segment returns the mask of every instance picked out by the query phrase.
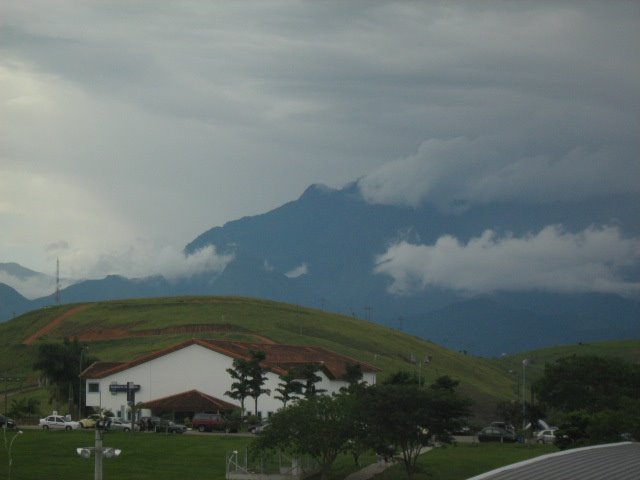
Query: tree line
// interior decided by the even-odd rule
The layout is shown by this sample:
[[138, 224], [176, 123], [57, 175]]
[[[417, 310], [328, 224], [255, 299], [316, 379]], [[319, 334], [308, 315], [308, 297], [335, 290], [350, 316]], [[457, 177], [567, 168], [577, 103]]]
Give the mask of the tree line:
[[[273, 414], [253, 445], [254, 455], [260, 455], [283, 451], [296, 455], [307, 455], [319, 464], [322, 479], [328, 478], [333, 462], [340, 453], [350, 453], [358, 466], [360, 454], [371, 449], [387, 459], [396, 458], [401, 462], [410, 479], [417, 468], [417, 459], [422, 449], [436, 438], [441, 442], [451, 442], [451, 433], [461, 425], [469, 414], [470, 401], [456, 393], [458, 382], [444, 375], [427, 387], [419, 385], [416, 376], [408, 372], [399, 372], [380, 385], [369, 385], [362, 381], [362, 372], [359, 365], [346, 365], [343, 379], [348, 386], [329, 396], [315, 386], [322, 378], [317, 375], [318, 365], [309, 364], [280, 376], [277, 393], [284, 407]], [[268, 369], [259, 364], [265, 359], [262, 352], [252, 351], [249, 359], [236, 359], [228, 372], [234, 381], [227, 395], [239, 401], [243, 413], [245, 398], [254, 398], [254, 411], [257, 415], [257, 398], [268, 391], [263, 387]]]
[[640, 440], [640, 364], [627, 362], [619, 358], [588, 355], [580, 356], [574, 355], [558, 359], [553, 363], [546, 364], [544, 374], [534, 386], [541, 404], [547, 411], [549, 417], [557, 421], [559, 428], [556, 433], [557, 443], [560, 448], [564, 448], [625, 440]]

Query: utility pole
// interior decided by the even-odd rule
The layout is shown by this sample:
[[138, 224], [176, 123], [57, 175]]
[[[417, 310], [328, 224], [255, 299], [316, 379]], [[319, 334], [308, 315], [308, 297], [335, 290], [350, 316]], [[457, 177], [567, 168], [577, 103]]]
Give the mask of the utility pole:
[[523, 371], [523, 375], [522, 394], [522, 413], [523, 419], [522, 423], [523, 431], [523, 436], [526, 425], [526, 367], [530, 361], [527, 359], [522, 360]]
[[57, 258], [56, 261], [56, 286], [55, 295], [56, 305], [60, 305], [60, 273], [59, 262], [59, 258]]

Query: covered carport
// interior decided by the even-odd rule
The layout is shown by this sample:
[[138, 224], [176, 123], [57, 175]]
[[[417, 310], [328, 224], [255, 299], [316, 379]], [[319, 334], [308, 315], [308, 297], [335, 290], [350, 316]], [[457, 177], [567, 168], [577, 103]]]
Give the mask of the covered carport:
[[201, 392], [197, 390], [192, 390], [146, 402], [141, 407], [152, 411], [154, 415], [162, 417], [170, 416], [176, 421], [182, 421], [186, 418], [192, 418], [194, 414], [199, 412], [214, 413], [225, 413], [239, 408], [239, 406], [233, 404]]

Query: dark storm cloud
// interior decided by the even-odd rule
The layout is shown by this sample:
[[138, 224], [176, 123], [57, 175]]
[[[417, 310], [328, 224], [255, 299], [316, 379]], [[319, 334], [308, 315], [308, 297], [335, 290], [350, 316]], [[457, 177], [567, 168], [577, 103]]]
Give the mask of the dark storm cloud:
[[[360, 188], [369, 201], [415, 205], [430, 201], [446, 209], [452, 201], [488, 203], [498, 200], [576, 199], [613, 192], [637, 192], [640, 55], [640, 4], [632, 2], [294, 2], [288, 1], [222, 2], [73, 2], [21, 1], [1, 4], [0, 86], [3, 126], [0, 147], [2, 178], [24, 181], [12, 197], [0, 198], [0, 213], [11, 219], [13, 239], [0, 245], [0, 252], [39, 251], [56, 239], [66, 238], [77, 259], [119, 257], [108, 253], [143, 237], [180, 246], [212, 226], [240, 216], [263, 212], [298, 196], [308, 184], [321, 182], [337, 186], [361, 177]], [[77, 223], [51, 222], [51, 184], [58, 185], [58, 209], [71, 211], [89, 227], [78, 231]], [[101, 223], [94, 222], [99, 205]]]

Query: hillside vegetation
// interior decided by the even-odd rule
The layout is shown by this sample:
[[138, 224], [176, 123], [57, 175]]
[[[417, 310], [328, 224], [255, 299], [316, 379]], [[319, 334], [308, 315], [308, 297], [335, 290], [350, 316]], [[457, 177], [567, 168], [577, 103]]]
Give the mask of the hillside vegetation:
[[526, 374], [527, 384], [543, 375], [545, 363], [551, 363], [560, 358], [573, 355], [579, 356], [586, 355], [605, 357], [616, 357], [631, 363], [640, 363], [640, 339], [630, 340], [625, 340], [583, 343], [545, 348], [506, 356], [500, 359], [494, 360], [495, 365], [514, 376], [522, 377], [523, 369], [522, 361], [527, 359]]
[[[318, 345], [372, 364], [382, 369], [379, 380], [399, 370], [414, 370], [428, 383], [444, 373], [460, 380], [462, 391], [474, 399], [476, 417], [483, 420], [492, 417], [495, 400], [517, 398], [517, 379], [508, 370], [516, 368], [518, 358], [506, 359], [499, 362], [460, 354], [425, 340], [379, 325], [350, 317], [283, 303], [236, 297], [169, 297], [165, 298], [100, 302], [52, 307], [32, 311], [0, 325], [0, 371], [12, 377], [22, 377], [22, 386], [37, 383], [37, 374], [32, 368], [38, 344], [76, 337], [89, 345], [89, 355], [104, 361], [125, 361], [193, 337], [254, 342], [271, 342], [304, 345]], [[432, 358], [429, 364], [412, 363], [412, 359], [422, 359], [427, 355]]]

